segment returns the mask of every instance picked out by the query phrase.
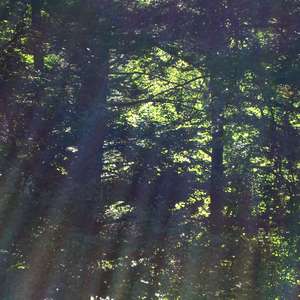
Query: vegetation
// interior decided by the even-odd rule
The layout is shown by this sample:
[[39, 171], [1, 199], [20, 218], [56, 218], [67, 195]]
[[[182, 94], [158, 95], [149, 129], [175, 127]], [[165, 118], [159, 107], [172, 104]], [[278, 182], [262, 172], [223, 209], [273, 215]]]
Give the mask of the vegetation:
[[299, 198], [300, 154], [299, 123], [300, 94], [299, 85], [300, 71], [299, 0], [217, 0], [211, 1], [183, 0], [1, 0], [0, 6], [0, 295], [3, 300], [82, 299], [295, 299], [299, 296]]

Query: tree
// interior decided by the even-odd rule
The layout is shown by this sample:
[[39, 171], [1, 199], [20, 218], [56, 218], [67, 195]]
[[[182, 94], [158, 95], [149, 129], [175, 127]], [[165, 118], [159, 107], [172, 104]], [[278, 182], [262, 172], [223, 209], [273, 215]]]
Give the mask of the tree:
[[299, 12], [297, 1], [178, 1], [46, 1], [1, 1], [0, 70], [0, 141], [0, 222], [1, 236], [0, 240], [1, 298], [18, 299], [84, 299], [93, 296], [121, 299], [178, 299], [220, 298], [229, 299], [276, 298], [292, 299], [296, 297], [298, 257], [297, 234], [299, 161], [298, 124], [299, 92], [297, 75], [299, 71], [297, 20]]

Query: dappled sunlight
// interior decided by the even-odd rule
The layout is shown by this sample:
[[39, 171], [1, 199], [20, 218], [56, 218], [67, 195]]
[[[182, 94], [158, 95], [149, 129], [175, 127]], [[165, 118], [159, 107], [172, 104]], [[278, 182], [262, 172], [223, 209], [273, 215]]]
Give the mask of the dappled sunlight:
[[59, 1], [1, 1], [0, 40], [0, 300], [121, 300], [282, 299], [293, 300], [299, 297], [299, 180], [300, 176], [299, 101], [299, 36], [296, 21], [299, 16], [299, 4], [296, 0], [276, 1], [217, 1], [143, 0]]

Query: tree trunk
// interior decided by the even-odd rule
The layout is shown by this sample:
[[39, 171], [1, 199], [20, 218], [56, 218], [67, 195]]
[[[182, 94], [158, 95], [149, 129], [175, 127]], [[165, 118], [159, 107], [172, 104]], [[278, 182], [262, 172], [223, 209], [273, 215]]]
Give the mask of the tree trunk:
[[210, 206], [210, 224], [212, 229], [220, 229], [223, 223], [223, 215], [222, 211], [224, 207], [225, 196], [224, 193], [224, 168], [223, 164], [224, 142], [224, 116], [223, 116], [225, 105], [224, 101], [220, 95], [216, 94], [214, 90], [212, 90], [211, 116], [212, 128], [211, 126], [212, 134], [212, 144], [211, 167], [210, 190], [210, 197], [211, 201]]
[[87, 77], [83, 79], [83, 84], [80, 93], [77, 106], [78, 118], [81, 118], [80, 127], [76, 136], [77, 140], [78, 154], [72, 163], [69, 174], [70, 174], [73, 187], [72, 189], [74, 194], [72, 207], [74, 211], [74, 217], [73, 221], [83, 230], [87, 230], [90, 232], [93, 222], [96, 209], [99, 204], [99, 191], [101, 175], [103, 164], [103, 150], [107, 118], [106, 103], [108, 92], [109, 58], [109, 52], [107, 49], [99, 52], [98, 56], [94, 60]]

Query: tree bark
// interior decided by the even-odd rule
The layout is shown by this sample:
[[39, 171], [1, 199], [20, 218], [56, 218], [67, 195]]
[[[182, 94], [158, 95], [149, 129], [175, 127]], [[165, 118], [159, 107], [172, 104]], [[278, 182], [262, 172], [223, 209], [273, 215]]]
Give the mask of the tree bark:
[[225, 103], [220, 94], [216, 93], [214, 88], [212, 88], [211, 117], [212, 150], [211, 161], [210, 195], [211, 202], [210, 205], [210, 222], [211, 228], [216, 230], [220, 229], [223, 223], [223, 215], [222, 211], [224, 207], [225, 198], [224, 189], [224, 167], [223, 163], [224, 145], [224, 115]]
[[107, 115], [106, 104], [108, 92], [109, 60], [109, 49], [102, 49], [94, 60], [87, 76], [84, 78], [77, 105], [78, 118], [81, 118], [80, 126], [76, 135], [78, 151], [77, 156], [72, 163], [69, 172], [73, 186], [74, 200], [72, 205], [74, 212], [74, 223], [83, 230], [91, 231], [97, 206], [100, 204], [99, 191], [101, 176], [103, 165], [103, 149], [106, 130]]

